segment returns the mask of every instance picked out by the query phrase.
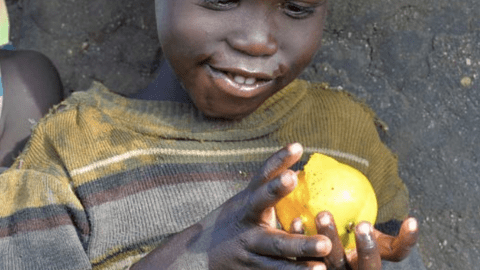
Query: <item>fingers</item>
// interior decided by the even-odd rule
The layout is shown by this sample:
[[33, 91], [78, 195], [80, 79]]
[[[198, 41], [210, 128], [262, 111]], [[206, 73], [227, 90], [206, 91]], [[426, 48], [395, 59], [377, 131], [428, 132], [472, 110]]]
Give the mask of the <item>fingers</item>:
[[246, 207], [245, 218], [250, 221], [256, 222], [260, 224], [271, 225], [274, 215], [272, 215], [273, 207], [278, 201], [289, 193], [295, 188], [297, 181], [297, 175], [292, 171], [287, 169], [299, 160], [303, 152], [302, 146], [297, 143], [287, 145], [287, 146], [274, 154], [268, 159], [252, 181], [248, 187], [253, 193], [249, 199]]
[[297, 175], [293, 171], [287, 170], [278, 177], [255, 190], [250, 198], [246, 207], [245, 218], [248, 220], [259, 223], [268, 223], [269, 216], [268, 218], [269, 211], [264, 211], [272, 207], [285, 196], [292, 191], [295, 187], [297, 183]]
[[281, 174], [284, 171], [295, 164], [299, 160], [303, 153], [303, 147], [298, 143], [294, 143], [288, 145], [275, 153], [268, 159], [266, 161], [262, 167], [252, 181], [249, 187], [253, 189], [256, 189], [267, 181], [275, 178]]
[[381, 257], [386, 260], [393, 261], [399, 261], [407, 257], [414, 246], [418, 240], [419, 234], [418, 224], [415, 218], [408, 218], [403, 222], [398, 236], [396, 237], [391, 236], [387, 235], [375, 230], [374, 234], [377, 239], [378, 244]]
[[358, 264], [358, 270], [372, 270], [381, 269], [381, 259], [373, 231], [373, 227], [367, 222], [362, 222], [356, 226], [356, 230], [355, 232], [356, 236], [357, 258], [357, 264], [351, 264], [354, 269]]
[[301, 218], [295, 218], [292, 222], [289, 232], [293, 234], [304, 234], [304, 229], [303, 224]]
[[340, 269], [346, 269], [344, 249], [340, 240], [334, 220], [332, 215], [328, 211], [324, 211], [319, 213], [316, 218], [317, 232], [319, 234], [324, 235], [330, 239], [332, 243], [332, 251], [326, 256], [325, 261], [329, 268]]
[[300, 270], [327, 270], [326, 265], [322, 262], [311, 261], [307, 261], [301, 262], [287, 259], [277, 258], [252, 254], [252, 257], [254, 257], [255, 265], [248, 263], [250, 269], [270, 269], [275, 270], [279, 269]]
[[261, 255], [285, 258], [292, 257], [323, 257], [330, 253], [332, 247], [331, 242], [327, 237], [319, 235], [309, 236], [294, 234], [290, 234], [280, 230], [269, 230], [252, 236], [249, 242], [250, 243], [248, 248], [250, 251]]

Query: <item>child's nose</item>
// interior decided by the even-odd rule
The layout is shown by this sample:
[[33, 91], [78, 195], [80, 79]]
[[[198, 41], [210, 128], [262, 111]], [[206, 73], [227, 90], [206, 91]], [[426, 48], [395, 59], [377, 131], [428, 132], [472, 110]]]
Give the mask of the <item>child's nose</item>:
[[[270, 56], [275, 54], [278, 50], [278, 42], [275, 37], [274, 30], [275, 27], [265, 17], [257, 20], [251, 20], [239, 26], [236, 31], [232, 32], [227, 39], [230, 46], [236, 50], [251, 56]], [[249, 19], [246, 17], [245, 21]]]

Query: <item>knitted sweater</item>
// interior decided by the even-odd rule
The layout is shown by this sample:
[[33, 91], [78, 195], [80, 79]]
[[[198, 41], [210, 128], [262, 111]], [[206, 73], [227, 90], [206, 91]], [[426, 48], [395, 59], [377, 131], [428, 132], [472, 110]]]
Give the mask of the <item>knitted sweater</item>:
[[380, 140], [374, 124], [374, 114], [362, 104], [357, 102], [346, 93], [328, 89], [325, 85], [296, 80], [263, 103], [254, 113], [239, 121], [221, 121], [206, 118], [191, 105], [169, 102], [148, 101], [128, 99], [107, 90], [102, 84], [95, 82], [89, 91], [75, 93], [54, 110], [37, 125], [27, 146], [14, 165], [0, 176], [0, 269], [125, 269], [159, 245], [166, 237], [192, 225], [232, 196], [246, 187], [251, 177], [269, 156], [289, 142], [300, 142], [304, 147], [304, 154], [296, 169], [300, 169], [312, 152], [324, 153], [356, 168], [367, 176], [375, 189], [379, 205], [378, 222], [405, 218], [408, 211], [408, 191], [398, 176], [396, 159]]

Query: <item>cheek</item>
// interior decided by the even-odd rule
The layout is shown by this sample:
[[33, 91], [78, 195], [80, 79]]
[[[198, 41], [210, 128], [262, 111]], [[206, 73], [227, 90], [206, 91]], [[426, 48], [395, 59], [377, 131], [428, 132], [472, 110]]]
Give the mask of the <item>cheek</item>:
[[168, 58], [167, 53], [178, 58], [188, 58], [194, 61], [196, 56], [206, 50], [205, 49], [210, 36], [206, 25], [208, 25], [204, 16], [199, 15], [197, 10], [193, 9], [190, 7], [186, 7], [183, 9], [175, 9], [163, 19], [164, 26], [159, 26], [159, 36], [162, 49]]
[[312, 28], [310, 29], [304, 29], [296, 31], [294, 35], [289, 39], [285, 42], [288, 42], [286, 48], [288, 56], [292, 65], [292, 69], [303, 69], [312, 61], [315, 54], [321, 46], [322, 32], [322, 28]]

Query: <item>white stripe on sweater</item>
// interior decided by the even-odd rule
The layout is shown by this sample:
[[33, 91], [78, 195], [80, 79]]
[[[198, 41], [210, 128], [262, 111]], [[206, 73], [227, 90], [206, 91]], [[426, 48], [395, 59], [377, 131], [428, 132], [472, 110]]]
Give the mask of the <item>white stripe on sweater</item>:
[[[166, 155], [189, 156], [215, 157], [239, 155], [260, 154], [264, 153], [272, 154], [280, 149], [280, 147], [262, 147], [258, 148], [241, 149], [223, 150], [184, 150], [160, 148], [140, 149], [127, 152], [123, 154], [102, 160], [96, 162], [86, 166], [72, 170], [71, 176], [77, 176], [94, 170], [103, 167], [130, 159], [135, 157], [153, 155]], [[305, 147], [304, 149], [304, 153], [314, 153], [316, 152], [325, 154], [333, 157], [342, 158], [358, 163], [367, 167], [369, 166], [369, 161], [365, 159], [352, 154], [330, 149]]]

